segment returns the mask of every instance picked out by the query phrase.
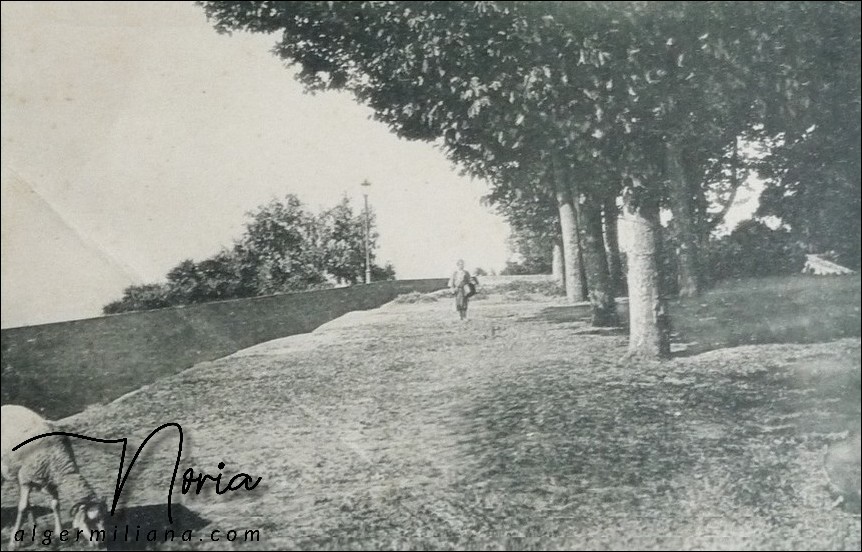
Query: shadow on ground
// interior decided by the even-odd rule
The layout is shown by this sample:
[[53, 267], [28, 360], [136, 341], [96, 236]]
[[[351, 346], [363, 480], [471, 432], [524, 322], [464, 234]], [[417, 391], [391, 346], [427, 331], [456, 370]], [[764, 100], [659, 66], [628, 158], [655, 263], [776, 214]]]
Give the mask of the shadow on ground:
[[[672, 322], [672, 349], [676, 357], [691, 356], [718, 349], [757, 344], [796, 343], [820, 343], [842, 338], [860, 336], [859, 275], [816, 280], [809, 277], [779, 278], [723, 282], [699, 297], [670, 300], [669, 308]], [[523, 321], [530, 322], [538, 321], [559, 324], [590, 324], [590, 306], [585, 304], [546, 307], [536, 316]], [[627, 332], [628, 304], [617, 304], [623, 331]]]
[[[167, 504], [153, 504], [130, 507], [116, 512], [105, 528], [111, 531], [117, 526], [117, 540], [107, 539], [107, 550], [133, 550], [171, 548], [169, 543], [173, 542], [175, 547], [182, 542], [184, 531], [193, 541], [202, 538], [197, 532], [208, 525], [208, 521], [183, 505], [174, 503], [171, 507], [173, 523], [169, 522]], [[125, 533], [128, 526], [128, 534]]]
[[[0, 519], [4, 528], [11, 527], [14, 523], [17, 513], [17, 506], [15, 507], [4, 507], [0, 508]], [[44, 516], [50, 516], [51, 512], [49, 508], [47, 507], [35, 505], [31, 505], [31, 509], [33, 515], [37, 522]], [[22, 528], [26, 529], [29, 521], [26, 517], [22, 523]], [[49, 517], [47, 519], [53, 525], [53, 518]], [[33, 493], [31, 493], [31, 504], [33, 503]], [[32, 523], [30, 523], [29, 529], [32, 530]], [[16, 502], [19, 495], [15, 494]], [[1, 543], [6, 544], [5, 540]]]
[[[181, 544], [183, 532], [189, 531], [193, 541], [198, 541], [200, 537], [199, 531], [208, 525], [208, 521], [181, 504], [172, 504], [173, 524], [169, 521], [166, 504], [151, 504], [131, 507], [117, 511], [113, 517], [109, 517], [105, 525], [106, 534], [101, 546], [107, 546], [107, 550], [146, 550], [172, 547], [168, 543], [173, 542], [175, 546]], [[25, 540], [20, 546], [25, 549], [44, 549], [50, 545], [41, 542], [45, 537], [44, 532], [53, 528], [53, 519], [49, 508], [41, 506], [32, 506], [36, 524], [36, 543], [31, 542], [34, 526], [25, 518], [23, 525]], [[12, 527], [17, 511], [16, 507], [3, 507], [1, 516], [4, 530], [3, 540], [4, 550]], [[89, 549], [89, 536], [84, 535], [79, 542], [69, 541], [59, 544], [62, 548], [81, 549]], [[64, 529], [69, 530], [70, 538], [74, 538], [75, 533], [65, 511], [61, 509], [61, 518]], [[52, 545], [58, 542], [58, 536], [52, 534]], [[171, 541], [171, 530], [174, 536]]]
[[[473, 479], [483, 482], [478, 511], [506, 508], [493, 529], [501, 533], [514, 526], [522, 533], [568, 542], [568, 527], [623, 525], [629, 528], [614, 545], [637, 549], [650, 531], [655, 532], [655, 512], [678, 512], [668, 526], [668, 535], [710, 516], [724, 524], [735, 516], [764, 524], [757, 531], [786, 524], [800, 504], [816, 504], [814, 497], [826, 494], [825, 481], [811, 475], [821, 453], [800, 458], [800, 449], [819, 451], [839, 433], [859, 426], [860, 388], [858, 361], [844, 355], [776, 359], [774, 366], [761, 360], [746, 368], [744, 349], [721, 358], [710, 354], [699, 360], [642, 366], [633, 371], [630, 366], [593, 361], [593, 370], [582, 370], [578, 361], [550, 363], [538, 367], [528, 378], [499, 382], [493, 392], [480, 397], [462, 413], [482, 436], [466, 445], [466, 454], [477, 459], [478, 472]], [[852, 513], [852, 504], [841, 508]]]

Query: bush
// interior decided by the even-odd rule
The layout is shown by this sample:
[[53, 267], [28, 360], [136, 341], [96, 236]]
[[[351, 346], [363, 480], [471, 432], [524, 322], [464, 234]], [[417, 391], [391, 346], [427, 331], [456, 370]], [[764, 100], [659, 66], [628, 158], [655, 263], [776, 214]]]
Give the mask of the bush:
[[527, 259], [519, 263], [511, 262], [507, 262], [506, 267], [500, 271], [500, 275], [525, 275], [546, 274], [550, 274], [551, 270], [551, 267], [549, 263], [542, 259], [532, 258], [534, 259]]
[[131, 285], [125, 289], [122, 298], [112, 302], [103, 307], [104, 314], [116, 314], [124, 312], [149, 310], [170, 307], [174, 304], [171, 300], [170, 291], [167, 285], [160, 284]]
[[[700, 251], [701, 271], [702, 281], [708, 286], [722, 280], [746, 278], [759, 278], [771, 276], [783, 276], [801, 273], [805, 260], [805, 251], [802, 245], [796, 241], [789, 231], [781, 229], [773, 230], [759, 220], [746, 220], [739, 224], [731, 234], [717, 239], [712, 239], [704, 250]], [[677, 251], [679, 238], [672, 232], [666, 232], [663, 237], [663, 248], [660, 253], [660, 261], [662, 265], [662, 292], [667, 295], [676, 295], [679, 290], [678, 280], [679, 268]]]
[[761, 222], [754, 220], [741, 222], [730, 235], [711, 242], [705, 257], [708, 274], [715, 280], [734, 278], [759, 277], [787, 275], [800, 273], [805, 261], [805, 249], [795, 241], [790, 232], [781, 229], [773, 230]]

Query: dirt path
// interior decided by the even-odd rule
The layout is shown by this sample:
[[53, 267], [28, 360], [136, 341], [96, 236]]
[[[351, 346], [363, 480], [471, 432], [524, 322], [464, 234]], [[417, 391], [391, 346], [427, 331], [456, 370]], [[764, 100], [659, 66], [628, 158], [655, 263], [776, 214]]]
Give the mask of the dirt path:
[[[139, 392], [64, 420], [64, 426], [89, 435], [128, 437], [135, 448], [150, 431], [165, 422], [179, 422], [186, 432], [180, 476], [188, 466], [215, 476], [222, 461], [226, 480], [238, 471], [264, 478], [253, 492], [181, 494], [179, 480], [174, 491], [175, 525], [208, 535], [214, 529], [260, 529], [262, 548], [611, 548], [631, 547], [860, 548], [859, 517], [832, 508], [818, 469], [823, 445], [858, 421], [859, 339], [824, 344], [743, 347], [652, 365], [627, 366], [616, 363], [625, 349], [625, 336], [582, 334], [583, 321], [554, 323], [541, 314], [557, 302], [507, 302], [495, 297], [473, 304], [471, 321], [461, 324], [449, 302], [396, 305], [347, 315], [308, 334], [265, 343], [155, 383]], [[167, 434], [148, 445], [127, 484], [121, 502], [131, 525], [161, 527], [177, 440]], [[119, 450], [75, 443], [82, 469], [108, 498], [113, 494]], [[4, 483], [4, 539], [16, 493]], [[218, 550], [249, 547], [222, 542], [191, 542], [189, 547]]]

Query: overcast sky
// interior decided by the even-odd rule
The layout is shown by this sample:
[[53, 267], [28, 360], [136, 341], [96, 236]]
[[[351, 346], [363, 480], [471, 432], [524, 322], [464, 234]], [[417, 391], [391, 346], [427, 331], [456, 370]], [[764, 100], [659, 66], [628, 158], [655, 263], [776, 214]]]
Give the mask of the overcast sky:
[[378, 215], [381, 260], [393, 262], [400, 278], [446, 277], [457, 259], [464, 257], [469, 266], [500, 270], [507, 258], [507, 225], [478, 202], [487, 191], [485, 183], [460, 177], [443, 155], [429, 144], [401, 141], [346, 95], [333, 93], [306, 95], [284, 64], [269, 52], [275, 38], [257, 35], [219, 36], [207, 22], [201, 9], [188, 2], [106, 3], [73, 2], [3, 2], [2, 7], [2, 327], [95, 316], [128, 285], [162, 280], [166, 272], [184, 258], [205, 259], [240, 235], [246, 212], [274, 197], [294, 192], [314, 210], [335, 204], [345, 192], [361, 205], [361, 180], [371, 181], [370, 200]]

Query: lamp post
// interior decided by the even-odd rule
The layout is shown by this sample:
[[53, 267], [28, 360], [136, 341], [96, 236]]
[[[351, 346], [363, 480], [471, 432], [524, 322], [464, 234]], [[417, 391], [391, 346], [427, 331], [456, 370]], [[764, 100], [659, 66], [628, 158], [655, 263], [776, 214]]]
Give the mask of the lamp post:
[[360, 185], [366, 190], [363, 193], [364, 197], [365, 217], [365, 283], [367, 284], [371, 282], [371, 275], [370, 252], [369, 242], [370, 236], [370, 221], [369, 216], [368, 195], [367, 188], [372, 185], [365, 179]]

